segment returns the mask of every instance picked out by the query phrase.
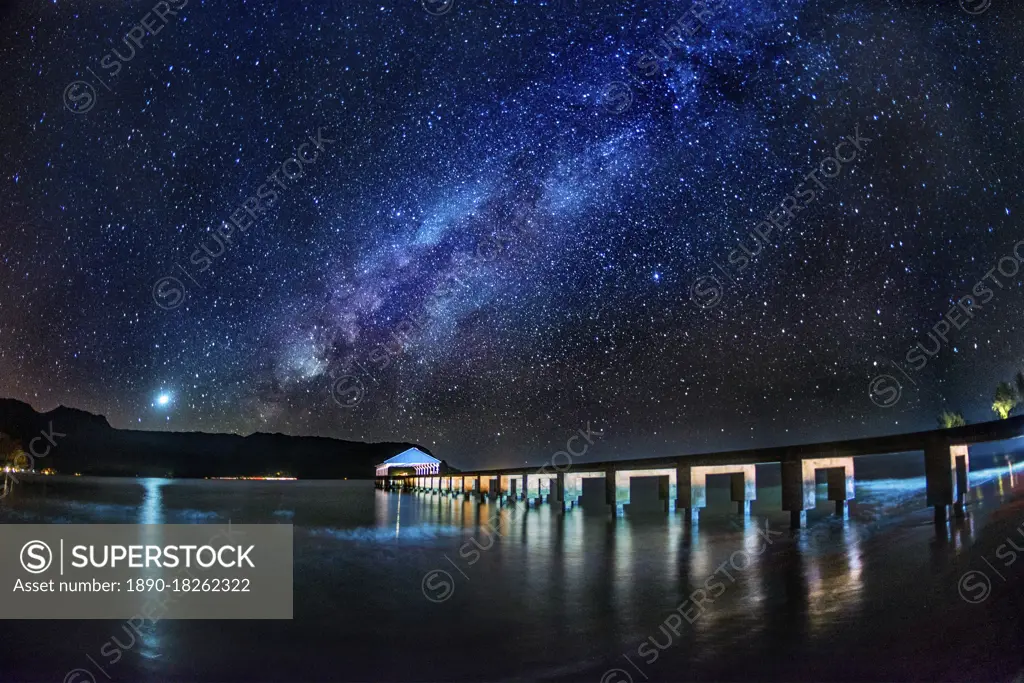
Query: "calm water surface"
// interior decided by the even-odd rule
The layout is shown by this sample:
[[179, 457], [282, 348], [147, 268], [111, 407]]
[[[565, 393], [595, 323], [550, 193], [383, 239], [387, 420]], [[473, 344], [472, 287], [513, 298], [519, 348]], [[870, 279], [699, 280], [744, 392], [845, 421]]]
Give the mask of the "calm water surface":
[[[1011, 680], [1022, 668], [1021, 605], [999, 595], [981, 604], [968, 604], [958, 594], [958, 579], [972, 558], [970, 549], [995, 511], [1012, 499], [1024, 473], [1001, 469], [973, 473], [971, 518], [938, 533], [924, 504], [924, 479], [857, 481], [857, 498], [846, 520], [833, 516], [820, 486], [818, 509], [809, 513], [809, 528], [791, 533], [775, 487], [760, 488], [749, 519], [729, 514], [727, 482], [709, 489], [707, 510], [693, 529], [676, 515], [612, 519], [576, 510], [560, 518], [546, 506], [523, 513], [427, 494], [390, 494], [374, 490], [371, 482], [265, 482], [78, 479], [22, 486], [0, 504], [0, 523], [286, 523], [295, 524], [295, 618], [291, 621], [161, 621], [133, 639], [119, 621], [7, 621], [0, 639], [0, 680], [61, 682], [69, 670], [83, 667], [99, 681], [578, 680], [611, 682], [671, 680]], [[724, 586], [702, 612], [687, 606], [693, 624], [670, 615], [710, 578]], [[113, 636], [126, 648], [118, 662], [100, 652]], [[498, 536], [480, 529], [498, 513]], [[67, 683], [91, 680], [81, 673]]]

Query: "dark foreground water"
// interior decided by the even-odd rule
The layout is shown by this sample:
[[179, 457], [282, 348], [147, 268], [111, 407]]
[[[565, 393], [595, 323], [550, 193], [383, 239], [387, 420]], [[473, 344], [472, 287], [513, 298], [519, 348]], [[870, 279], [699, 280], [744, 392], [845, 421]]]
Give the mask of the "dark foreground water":
[[[848, 520], [831, 517], [825, 500], [809, 516], [810, 528], [791, 534], [776, 488], [762, 488], [748, 520], [730, 515], [727, 489], [711, 488], [708, 509], [694, 529], [675, 516], [610, 520], [576, 510], [560, 518], [546, 506], [521, 514], [502, 513], [497, 535], [481, 529], [497, 508], [438, 496], [377, 492], [369, 482], [245, 482], [81, 479], [20, 487], [0, 504], [0, 523], [290, 523], [295, 525], [295, 618], [291, 621], [161, 621], [133, 639], [118, 621], [7, 621], [0, 628], [0, 679], [12, 681], [62, 681], [71, 669], [85, 669], [98, 681], [329, 681], [582, 680], [609, 683], [673, 680], [835, 680], [1013, 680], [1022, 669], [1022, 562], [1008, 566], [994, 554], [1011, 534], [1024, 549], [1024, 506], [1013, 500], [1024, 474], [1003, 469], [972, 473], [973, 499], [969, 520], [937, 531], [924, 504], [924, 479], [860, 481]], [[113, 637], [126, 649], [118, 662], [100, 653]], [[968, 570], [987, 572], [989, 587], [959, 581]], [[702, 608], [684, 602], [699, 588], [707, 589]], [[92, 680], [80, 671], [68, 683]]]

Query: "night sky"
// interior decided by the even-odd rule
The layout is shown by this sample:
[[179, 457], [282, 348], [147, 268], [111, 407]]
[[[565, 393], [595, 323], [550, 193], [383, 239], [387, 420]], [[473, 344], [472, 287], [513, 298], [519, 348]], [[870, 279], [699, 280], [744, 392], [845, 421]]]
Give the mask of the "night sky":
[[[803, 442], [932, 428], [942, 409], [961, 410], [970, 421], [990, 420], [993, 388], [1024, 365], [1024, 293], [1012, 248], [1020, 240], [1024, 6], [1004, 1], [708, 0], [708, 5], [650, 0], [245, 2], [36, 2], [0, 4], [0, 53], [4, 102], [0, 115], [0, 393], [48, 410], [61, 403], [104, 414], [116, 428], [257, 432], [419, 442], [461, 467], [544, 461], [587, 422], [606, 435], [590, 453], [605, 459]], [[955, 320], [922, 368], [913, 346], [935, 349], [929, 330]], [[789, 196], [800, 208], [764, 221]]]

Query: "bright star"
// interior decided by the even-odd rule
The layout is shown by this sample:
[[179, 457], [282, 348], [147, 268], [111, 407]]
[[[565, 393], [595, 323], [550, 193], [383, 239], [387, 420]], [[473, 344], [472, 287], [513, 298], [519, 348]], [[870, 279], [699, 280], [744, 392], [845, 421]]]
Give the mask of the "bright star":
[[171, 399], [170, 395], [166, 393], [159, 395], [157, 399], [157, 404], [161, 406], [165, 406], [169, 404]]

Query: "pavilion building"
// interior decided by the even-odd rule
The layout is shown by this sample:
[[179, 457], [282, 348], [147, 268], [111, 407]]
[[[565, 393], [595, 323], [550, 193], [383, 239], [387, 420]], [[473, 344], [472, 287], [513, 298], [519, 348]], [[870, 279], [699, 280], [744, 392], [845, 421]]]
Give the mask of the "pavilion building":
[[406, 450], [379, 464], [376, 468], [376, 477], [427, 476], [441, 474], [442, 462], [417, 448], [413, 447]]

